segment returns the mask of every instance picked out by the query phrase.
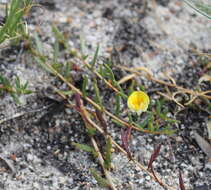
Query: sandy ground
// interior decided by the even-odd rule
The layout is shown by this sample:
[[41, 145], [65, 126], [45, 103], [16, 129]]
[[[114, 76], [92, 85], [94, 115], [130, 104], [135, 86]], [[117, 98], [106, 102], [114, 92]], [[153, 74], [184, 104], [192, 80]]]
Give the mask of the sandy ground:
[[[39, 31], [47, 53], [51, 54], [51, 45], [54, 40], [51, 30], [52, 23], [57, 24], [60, 29], [69, 35], [69, 45], [74, 49], [80, 49], [80, 38], [84, 40], [86, 46], [84, 52], [93, 55], [98, 44], [100, 44], [100, 61], [111, 55], [115, 63], [130, 66], [144, 66], [151, 70], [156, 78], [163, 78], [165, 72], [187, 81], [187, 85], [193, 86], [192, 80], [196, 79], [193, 70], [188, 70], [197, 59], [190, 53], [194, 47], [200, 52], [211, 52], [211, 22], [206, 18], [195, 13], [191, 8], [177, 0], [170, 1], [166, 0], [150, 1], [145, 5], [144, 1], [134, 0], [129, 1], [123, 0], [89, 0], [85, 1], [79, 0], [56, 0], [42, 2], [44, 9], [34, 7], [28, 22], [28, 27], [33, 37], [33, 31]], [[29, 87], [37, 92], [20, 97], [22, 105], [16, 105], [11, 97], [7, 95], [2, 95], [0, 105], [0, 115], [2, 119], [12, 117], [16, 114], [27, 113], [22, 116], [0, 124], [0, 189], [9, 190], [54, 190], [101, 189], [88, 170], [92, 168], [99, 168], [98, 162], [85, 152], [79, 151], [72, 146], [71, 142], [87, 143], [89, 141], [79, 115], [70, 109], [66, 108], [53, 115], [43, 117], [51, 103], [43, 98], [43, 92], [48, 92], [48, 87], [55, 84], [55, 79], [40, 68], [27, 52], [22, 51], [22, 46], [18, 47], [3, 49], [0, 56], [1, 61], [0, 72], [13, 80], [18, 76], [24, 81], [29, 81]], [[178, 169], [180, 168], [182, 172], [186, 189], [207, 190], [211, 188], [210, 175], [211, 167], [207, 157], [193, 141], [190, 132], [195, 129], [199, 130], [206, 136], [206, 125], [207, 115], [199, 113], [193, 116], [189, 112], [183, 119], [189, 118], [186, 123], [178, 126], [180, 130], [172, 139], [163, 135], [156, 136], [134, 132], [131, 143], [134, 156], [146, 165], [156, 144], [162, 143], [161, 155], [155, 163], [155, 167], [167, 184], [174, 187], [178, 187]], [[163, 189], [160, 185], [150, 179], [148, 175], [128, 161], [121, 153], [114, 152], [112, 161], [114, 168], [111, 174], [118, 190], [136, 190], [140, 189], [158, 190]], [[120, 134], [118, 129], [111, 123], [109, 131], [113, 138], [120, 142]], [[173, 161], [169, 156], [172, 146], [174, 154]], [[145, 81], [145, 85], [151, 84]]]

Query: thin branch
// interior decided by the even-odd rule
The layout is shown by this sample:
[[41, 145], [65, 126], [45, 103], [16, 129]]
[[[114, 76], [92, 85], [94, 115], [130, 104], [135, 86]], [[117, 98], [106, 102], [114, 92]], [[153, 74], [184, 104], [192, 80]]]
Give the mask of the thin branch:
[[[148, 170], [146, 167], [141, 164], [136, 160], [134, 158], [128, 161], [131, 161], [136, 165], [142, 170], [146, 172], [154, 181], [162, 183], [163, 187], [164, 187], [170, 190], [175, 190], [177, 189], [168, 185], [163, 182], [162, 181], [158, 176], [154, 177], [154, 174], [149, 171]], [[86, 121], [93, 127], [97, 129], [101, 134], [105, 134], [103, 130], [103, 129], [90, 119], [90, 117], [86, 117]], [[111, 136], [107, 135], [111, 140], [112, 144], [121, 152], [127, 156], [128, 159], [128, 154], [119, 144], [115, 142]], [[76, 107], [71, 104], [69, 104], [66, 106], [73, 108], [74, 108]], [[88, 114], [86, 109], [84, 107], [83, 112], [83, 113]], [[78, 111], [77, 108], [76, 111]]]
[[[201, 97], [199, 96], [209, 99], [211, 99], [211, 96], [207, 95], [205, 95], [211, 93], [211, 90], [205, 91], [200, 91], [200, 92], [184, 88], [185, 87], [178, 86], [178, 85], [173, 83], [169, 83], [159, 79], [154, 78], [150, 73], [143, 69], [142, 71], [148, 72], [147, 73], [147, 77], [148, 79], [161, 84], [168, 86], [173, 87], [183, 92], [183, 93], [187, 93], [197, 97]], [[137, 75], [142, 75], [142, 76], [144, 75], [139, 72], [138, 72], [136, 68], [129, 68], [124, 66], [120, 66], [118, 65], [115, 67], [128, 71]]]
[[[106, 110], [103, 112], [115, 120], [127, 127], [130, 127], [136, 130], [141, 131], [146, 133], [161, 134], [160, 132], [152, 132], [148, 130], [143, 130], [136, 127], [122, 120], [115, 116], [111, 113]], [[45, 63], [53, 73], [69, 86], [75, 93], [77, 93], [82, 96], [82, 92], [72, 84], [68, 81], [59, 73], [48, 63], [46, 61]], [[82, 115], [84, 114], [87, 116], [83, 117], [86, 118], [86, 122], [87, 122], [92, 126], [96, 128], [100, 133], [105, 134], [102, 128], [100, 127], [88, 117], [86, 114], [88, 114], [85, 108], [84, 110], [83, 108]], [[141, 169], [147, 173], [153, 180], [157, 182], [157, 180], [161, 181], [159, 178], [155, 179], [154, 175], [147, 170], [148, 169], [134, 159], [132, 161]], [[97, 104], [91, 99], [88, 97], [83, 98], [97, 109], [101, 110], [101, 107]], [[123, 153], [127, 156], [128, 154], [125, 150], [112, 139], [110, 136], [112, 144], [115, 146]], [[164, 183], [163, 182], [163, 186], [170, 190], [176, 190], [176, 189]], [[75, 108], [75, 107], [71, 105], [71, 102], [69, 102], [70, 104], [68, 107], [72, 107]], [[77, 109], [76, 109], [77, 111], [79, 110]]]
[[105, 175], [109, 183], [111, 189], [114, 190], [118, 190], [115, 188], [115, 184], [114, 186], [112, 178], [109, 173], [109, 172], [104, 166], [104, 160], [102, 154], [101, 154], [97, 144], [94, 138], [92, 136], [91, 141], [95, 150], [98, 154], [98, 158], [101, 166], [103, 169]]
[[[163, 134], [162, 132], [152, 131], [144, 129], [138, 128], [135, 126], [126, 122], [119, 118], [114, 115], [108, 111], [104, 109], [104, 113], [111, 117], [113, 119], [122, 124], [123, 126], [130, 127], [138, 131], [145, 132], [143, 133], [159, 134]], [[79, 94], [79, 95], [83, 96], [82, 92], [72, 84], [68, 81], [58, 72], [48, 63], [46, 61], [45, 63], [54, 74], [58, 77], [70, 87], [74, 92]], [[96, 109], [101, 110], [101, 107], [91, 99], [88, 97], [84, 97], [84, 99], [95, 107]]]

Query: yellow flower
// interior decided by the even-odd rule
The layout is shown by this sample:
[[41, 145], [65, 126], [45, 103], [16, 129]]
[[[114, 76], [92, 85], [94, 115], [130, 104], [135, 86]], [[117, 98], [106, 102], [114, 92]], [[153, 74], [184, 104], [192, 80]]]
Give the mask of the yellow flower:
[[150, 101], [149, 97], [145, 92], [141, 91], [134, 91], [129, 97], [127, 103], [129, 108], [133, 111], [139, 113], [137, 114], [141, 114], [141, 113], [146, 111], [148, 107]]

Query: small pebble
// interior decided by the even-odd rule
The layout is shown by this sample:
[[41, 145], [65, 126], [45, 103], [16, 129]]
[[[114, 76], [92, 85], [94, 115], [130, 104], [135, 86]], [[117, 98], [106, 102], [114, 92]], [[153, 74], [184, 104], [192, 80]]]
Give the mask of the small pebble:
[[147, 175], [145, 178], [146, 180], [150, 181], [151, 179], [151, 177]]

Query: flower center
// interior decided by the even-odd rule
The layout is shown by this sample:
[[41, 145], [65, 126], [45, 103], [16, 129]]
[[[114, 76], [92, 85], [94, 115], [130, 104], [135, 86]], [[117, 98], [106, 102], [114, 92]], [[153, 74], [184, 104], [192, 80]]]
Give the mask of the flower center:
[[138, 111], [140, 109], [142, 102], [143, 104], [143, 99], [141, 97], [137, 96], [136, 99], [135, 97], [132, 103], [134, 107], [134, 109]]

